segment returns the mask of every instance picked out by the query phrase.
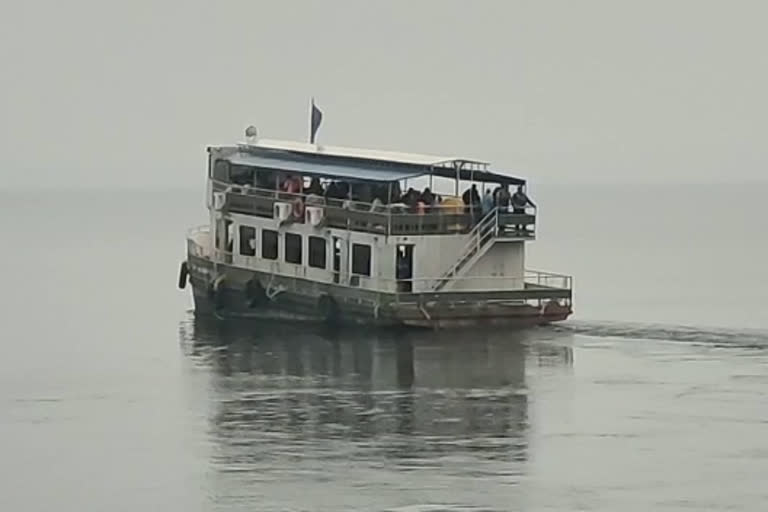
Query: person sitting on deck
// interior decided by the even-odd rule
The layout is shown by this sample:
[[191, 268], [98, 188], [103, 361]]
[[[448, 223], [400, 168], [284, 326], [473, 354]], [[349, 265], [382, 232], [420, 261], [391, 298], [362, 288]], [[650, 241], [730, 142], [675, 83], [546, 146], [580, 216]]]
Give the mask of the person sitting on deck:
[[410, 213], [418, 213], [418, 203], [420, 199], [420, 195], [414, 188], [410, 188], [404, 196], [402, 202], [407, 205], [408, 209]]
[[333, 205], [340, 206], [344, 200], [348, 199], [349, 187], [347, 183], [337, 181], [333, 181], [327, 188], [325, 195], [329, 205]]
[[289, 176], [282, 184], [283, 191], [290, 194], [300, 194], [302, 186], [301, 182], [301, 178], [294, 176]]
[[435, 195], [432, 192], [428, 186], [422, 193], [420, 199], [424, 204], [427, 210], [430, 210], [433, 205], [435, 205], [436, 199]]
[[307, 195], [316, 195], [323, 196], [324, 192], [323, 187], [318, 177], [312, 177], [309, 187], [305, 188], [304, 193]]

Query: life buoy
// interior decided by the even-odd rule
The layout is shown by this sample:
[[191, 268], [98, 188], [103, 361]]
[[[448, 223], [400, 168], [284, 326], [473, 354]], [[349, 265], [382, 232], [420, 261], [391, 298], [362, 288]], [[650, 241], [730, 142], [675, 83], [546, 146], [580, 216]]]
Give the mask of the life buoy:
[[295, 219], [302, 219], [304, 215], [304, 204], [301, 198], [296, 198], [292, 204], [292, 214]]
[[340, 317], [340, 311], [337, 303], [335, 299], [329, 295], [322, 295], [318, 300], [318, 311], [320, 316], [326, 324], [333, 325], [338, 324]]
[[184, 289], [186, 286], [189, 274], [188, 269], [188, 265], [186, 261], [181, 263], [179, 271], [178, 285], [179, 289]]
[[257, 278], [251, 278], [246, 284], [245, 291], [245, 295], [248, 302], [248, 306], [252, 308], [267, 301], [266, 293], [263, 287]]

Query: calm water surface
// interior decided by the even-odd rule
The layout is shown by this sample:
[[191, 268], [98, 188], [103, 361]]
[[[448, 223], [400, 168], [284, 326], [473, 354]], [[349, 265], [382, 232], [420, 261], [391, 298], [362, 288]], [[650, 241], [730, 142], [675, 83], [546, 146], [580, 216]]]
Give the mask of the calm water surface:
[[[193, 319], [189, 294], [174, 289], [186, 226], [204, 222], [201, 192], [8, 192], [0, 194], [3, 282], [0, 357], [0, 509], [5, 510], [425, 511], [576, 510], [767, 510], [768, 502], [768, 325], [765, 319], [768, 250], [761, 212], [767, 187], [593, 189], [586, 207], [574, 189], [544, 187], [535, 192], [542, 206], [540, 237], [530, 251], [530, 267], [576, 274], [576, 318], [560, 326], [517, 332], [318, 332], [278, 323], [221, 324]], [[733, 205], [724, 216], [711, 213], [721, 201]], [[654, 197], [660, 206], [648, 212], [647, 197]]]

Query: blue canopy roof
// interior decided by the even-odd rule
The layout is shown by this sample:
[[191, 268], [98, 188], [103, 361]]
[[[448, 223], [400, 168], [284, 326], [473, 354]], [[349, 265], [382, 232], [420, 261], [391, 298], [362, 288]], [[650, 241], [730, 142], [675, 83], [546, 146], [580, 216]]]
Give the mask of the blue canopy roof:
[[321, 177], [336, 178], [351, 181], [369, 181], [392, 182], [419, 176], [426, 174], [427, 170], [414, 167], [389, 164], [366, 163], [361, 161], [327, 160], [310, 159], [289, 153], [283, 153], [270, 156], [239, 152], [225, 158], [232, 164], [265, 169], [286, 171]]
[[429, 164], [367, 159], [355, 156], [328, 154], [309, 154], [279, 149], [253, 147], [247, 150], [242, 149], [225, 158], [233, 165], [299, 173], [305, 175], [333, 178], [348, 181], [366, 181], [393, 182], [430, 174], [451, 179], [459, 178], [464, 181], [487, 182], [506, 184], [524, 184], [526, 180], [486, 170], [478, 170], [459, 167], [459, 169]]

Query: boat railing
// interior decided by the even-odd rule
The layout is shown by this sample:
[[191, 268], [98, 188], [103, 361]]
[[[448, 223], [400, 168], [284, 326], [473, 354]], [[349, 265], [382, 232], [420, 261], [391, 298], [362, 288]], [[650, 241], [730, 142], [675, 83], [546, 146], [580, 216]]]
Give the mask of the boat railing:
[[540, 287], [573, 290], [573, 277], [569, 275], [555, 273], [535, 270], [525, 270], [525, 277], [526, 285], [530, 287]]
[[[379, 202], [372, 203], [343, 199], [327, 198], [318, 195], [286, 192], [243, 185], [243, 186], [212, 180], [213, 192], [223, 193], [225, 198], [222, 208], [233, 213], [238, 213], [273, 219], [275, 215], [275, 203], [280, 202], [288, 203], [302, 214], [292, 214], [291, 222], [303, 223], [307, 220], [302, 216], [305, 208], [315, 206], [323, 209], [323, 226], [395, 236], [442, 234], [467, 234], [482, 218], [481, 211], [462, 204], [453, 204], [424, 206], [414, 209], [403, 203], [384, 204]], [[533, 213], [515, 213], [500, 209], [498, 217], [499, 233], [500, 238], [534, 239], [536, 212], [534, 207]]]
[[190, 229], [187, 234], [187, 246], [188, 254], [205, 259], [211, 259], [211, 243], [210, 228], [207, 224]]
[[[547, 292], [561, 292], [554, 294], [559, 297], [569, 297], [572, 289], [572, 276], [532, 270], [526, 270], [523, 276], [473, 275], [450, 278], [441, 290], [434, 290], [435, 283], [447, 281], [445, 276], [433, 276], [404, 279], [389, 278], [346, 272], [331, 272], [332, 278], [329, 284], [381, 293], [392, 293], [409, 295], [420, 294], [501, 293], [512, 291], [521, 292], [545, 292], [544, 296], [548, 296]], [[264, 271], [272, 276], [292, 279], [305, 277], [303, 273], [272, 266]], [[233, 253], [222, 249], [213, 249], [214, 263], [233, 264]], [[199, 255], [208, 253], [200, 252], [200, 246], [192, 240], [191, 243]]]
[[[458, 276], [447, 279], [449, 285], [442, 289], [447, 290], [473, 292], [481, 292], [501, 290], [545, 289], [572, 290], [572, 276], [530, 270], [526, 270], [523, 277], [515, 276], [481, 275]], [[433, 277], [421, 277], [410, 279], [379, 279], [382, 283], [396, 283], [398, 291], [434, 291], [434, 283], [439, 282], [446, 282], [445, 276], [437, 276]]]

